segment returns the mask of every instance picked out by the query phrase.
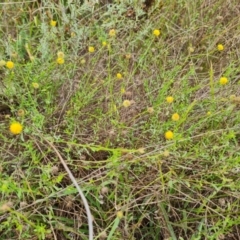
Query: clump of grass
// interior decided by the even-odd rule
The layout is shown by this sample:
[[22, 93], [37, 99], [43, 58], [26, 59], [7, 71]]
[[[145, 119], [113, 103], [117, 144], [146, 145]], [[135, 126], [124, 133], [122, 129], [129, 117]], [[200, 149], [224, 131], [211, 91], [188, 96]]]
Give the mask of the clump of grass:
[[[1, 73], [0, 104], [0, 160], [0, 205], [1, 217], [0, 234], [3, 239], [201, 239], [238, 239], [239, 225], [239, 156], [238, 152], [239, 120], [238, 113], [240, 93], [238, 78], [239, 20], [236, 16], [237, 3], [222, 1], [193, 2], [185, 1], [167, 1], [163, 4], [157, 1], [140, 6], [138, 1], [116, 1], [111, 4], [92, 3], [79, 4], [44, 0], [35, 2], [0, 4], [1, 20], [3, 30], [0, 34], [0, 69]], [[79, 199], [79, 192], [84, 200]]]

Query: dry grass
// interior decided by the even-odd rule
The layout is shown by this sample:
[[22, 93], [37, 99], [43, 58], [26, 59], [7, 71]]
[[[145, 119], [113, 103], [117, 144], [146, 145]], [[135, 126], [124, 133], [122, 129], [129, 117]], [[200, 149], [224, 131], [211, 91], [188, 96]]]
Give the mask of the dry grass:
[[[133, 0], [128, 4], [123, 1], [102, 2], [98, 4], [91, 1], [82, 5], [74, 2], [44, 0], [34, 2], [0, 3], [0, 40], [0, 60], [12, 60], [16, 66], [11, 70], [1, 66], [0, 89], [0, 168], [1, 214], [0, 239], [88, 239], [88, 224], [84, 206], [56, 153], [45, 141], [49, 141], [64, 159], [87, 198], [93, 217], [95, 239], [191, 239], [227, 239], [240, 239], [239, 216], [239, 98], [240, 94], [239, 75], [239, 18], [240, 4], [236, 1], [149, 1], [142, 5]], [[9, 133], [9, 124], [13, 121], [21, 122], [24, 127], [23, 133], [16, 136]], [[58, 50], [65, 53], [65, 64], [57, 65], [56, 60]], [[166, 140], [164, 135], [170, 129], [174, 134], [173, 140]], [[219, 79], [223, 76], [229, 79], [227, 85], [219, 85]], [[161, 29], [161, 34], [158, 38], [152, 34], [154, 29]], [[180, 120], [175, 122], [171, 118], [174, 113], [180, 114]], [[109, 29], [116, 29], [116, 37], [109, 37]], [[166, 96], [174, 96], [173, 104], [166, 101]], [[50, 27], [50, 20], [57, 20], [57, 27]], [[125, 99], [131, 102], [129, 107], [122, 106]], [[90, 45], [96, 49], [92, 54], [87, 51]], [[224, 51], [218, 51], [217, 44], [224, 45]], [[34, 89], [31, 83], [38, 83], [40, 88]], [[117, 79], [116, 73], [122, 73], [123, 79]], [[103, 40], [107, 42], [107, 46], [102, 45]], [[21, 108], [25, 112], [20, 116]]]

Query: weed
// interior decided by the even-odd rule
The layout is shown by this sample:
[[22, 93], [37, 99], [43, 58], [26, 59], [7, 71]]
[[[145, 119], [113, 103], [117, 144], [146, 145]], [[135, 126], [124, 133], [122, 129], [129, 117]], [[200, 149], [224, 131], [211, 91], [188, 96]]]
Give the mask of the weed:
[[0, 3], [0, 21], [2, 29], [0, 33], [0, 173], [0, 239], [185, 239], [240, 239], [239, 195], [240, 183], [238, 175], [240, 170], [239, 141], [239, 104], [240, 100], [239, 69], [239, 1], [190, 1], [186, 0], [166, 1], [124, 1], [56, 1], [44, 0]]

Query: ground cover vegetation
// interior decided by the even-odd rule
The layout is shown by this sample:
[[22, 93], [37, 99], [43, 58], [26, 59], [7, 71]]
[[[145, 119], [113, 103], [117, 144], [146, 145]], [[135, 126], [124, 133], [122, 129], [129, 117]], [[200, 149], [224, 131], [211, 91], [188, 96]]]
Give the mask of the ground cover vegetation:
[[73, 0], [11, 1], [4, 0], [0, 4], [0, 212], [0, 239], [88, 239], [89, 231], [88, 221], [84, 205], [75, 187], [61, 161], [65, 162], [85, 195], [91, 211], [95, 239], [154, 239], [192, 240], [203, 239], [240, 239], [240, 211], [239, 207], [240, 173], [239, 131], [240, 75], [240, 8], [239, 1], [212, 0], [196, 1], [187, 0], [117, 1], [90, 1], [82, 2]]

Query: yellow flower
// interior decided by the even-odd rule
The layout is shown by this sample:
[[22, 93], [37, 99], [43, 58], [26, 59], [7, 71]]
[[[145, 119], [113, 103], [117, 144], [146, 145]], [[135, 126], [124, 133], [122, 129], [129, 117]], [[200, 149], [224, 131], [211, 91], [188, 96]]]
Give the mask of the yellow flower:
[[33, 81], [32, 86], [34, 89], [38, 89], [39, 88], [39, 84], [35, 82], [34, 83]]
[[172, 103], [174, 100], [174, 98], [172, 96], [168, 96], [167, 98], [166, 96], [166, 100], [168, 103]]
[[174, 113], [172, 116], [172, 120], [174, 121], [178, 121], [180, 118], [179, 114], [178, 113]]
[[5, 64], [7, 63], [3, 60], [0, 60], [0, 67], [7, 65]]
[[62, 51], [58, 51], [57, 55], [59, 59], [60, 58], [64, 58], [65, 55], [64, 54]]
[[95, 48], [91, 46], [89, 46], [88, 50], [91, 54], [92, 53], [95, 51]]
[[10, 128], [9, 128], [11, 133], [13, 134], [17, 134], [16, 135], [21, 133], [23, 129], [22, 123], [21, 125], [19, 122], [14, 122], [10, 124]]
[[191, 46], [188, 47], [188, 52], [191, 53], [192, 53], [196, 50]]
[[156, 29], [153, 31], [153, 35], [157, 37], [159, 36], [161, 32], [159, 31], [161, 30]]
[[219, 81], [220, 85], [226, 85], [228, 83], [228, 79], [225, 77], [221, 77]]
[[121, 94], [125, 94], [126, 92], [125, 88], [123, 87], [122, 86], [120, 92], [121, 90]]
[[56, 27], [57, 21], [52, 20], [51, 19], [50, 24], [52, 27]]
[[131, 59], [132, 55], [129, 53], [125, 55], [126, 59]]
[[61, 65], [62, 64], [64, 64], [64, 58], [60, 57], [58, 57], [56, 61], [57, 63]]
[[86, 62], [87, 61], [83, 58], [82, 60], [81, 58], [80, 64], [84, 65]]
[[14, 63], [12, 61], [8, 61], [6, 62], [6, 66], [9, 70], [10, 69], [14, 68]]
[[128, 100], [124, 100], [123, 102], [123, 106], [126, 108], [130, 106], [131, 104], [132, 103]]
[[207, 116], [210, 116], [211, 115], [211, 111], [208, 111], [207, 114]]
[[117, 79], [122, 79], [123, 77], [121, 73], [117, 73], [116, 75]]
[[109, 36], [111, 37], [115, 37], [116, 35], [116, 30], [114, 29], [110, 29], [109, 32]]
[[165, 132], [165, 137], [168, 141], [169, 140], [173, 139], [174, 135], [172, 131], [169, 131]]
[[122, 211], [118, 211], [117, 214], [117, 218], [121, 219], [122, 217], [123, 219], [123, 212]]
[[107, 46], [107, 42], [105, 41], [103, 41], [102, 43], [102, 47], [103, 45], [104, 47]]
[[224, 46], [222, 44], [218, 44], [217, 47], [218, 51], [223, 51], [224, 50]]
[[112, 111], [116, 112], [117, 110], [117, 106], [114, 104], [113, 103], [112, 110]]

